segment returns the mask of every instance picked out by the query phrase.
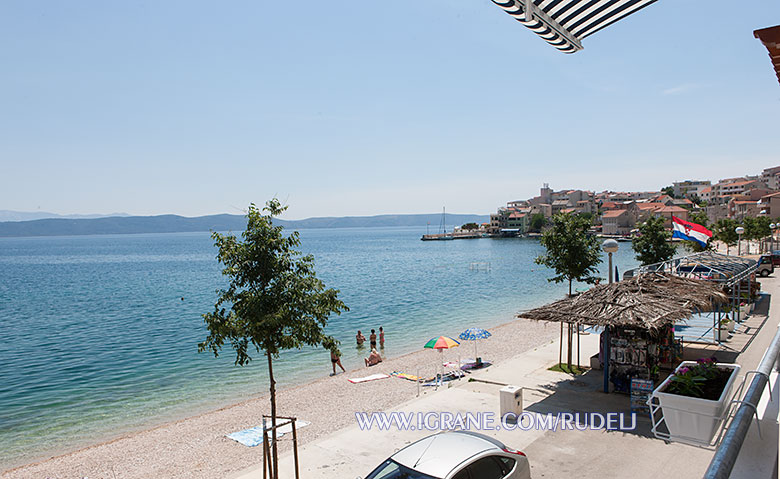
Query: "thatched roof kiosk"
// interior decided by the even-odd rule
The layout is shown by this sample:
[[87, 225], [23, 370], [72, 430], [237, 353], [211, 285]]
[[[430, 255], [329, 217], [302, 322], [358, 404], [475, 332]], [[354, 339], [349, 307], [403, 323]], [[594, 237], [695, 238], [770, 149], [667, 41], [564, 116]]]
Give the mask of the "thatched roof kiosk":
[[729, 299], [722, 291], [722, 285], [713, 282], [679, 276], [667, 273], [646, 273], [621, 282], [596, 286], [584, 293], [518, 314], [518, 318], [599, 326], [617, 326], [655, 330], [689, 317], [697, 310], [708, 310], [718, 304], [726, 303]]

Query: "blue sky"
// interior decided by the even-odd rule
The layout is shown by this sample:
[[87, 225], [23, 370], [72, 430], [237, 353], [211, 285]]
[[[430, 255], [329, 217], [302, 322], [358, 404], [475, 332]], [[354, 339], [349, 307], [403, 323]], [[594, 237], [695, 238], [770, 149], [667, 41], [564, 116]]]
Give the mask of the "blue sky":
[[654, 190], [681, 178], [713, 179], [757, 173], [766, 167], [780, 165], [780, 90], [764, 46], [751, 35], [754, 29], [780, 24], [780, 1], [748, 1], [746, 10], [724, 0], [662, 0], [584, 40], [585, 49], [573, 55], [561, 54], [487, 0], [445, 2], [398, 0], [381, 4], [351, 1], [310, 4], [287, 2], [202, 2], [193, 0], [156, 2], [3, 2], [0, 6], [0, 164], [0, 209], [78, 213], [184, 214], [237, 213], [250, 202], [262, 203], [275, 195], [291, 205], [286, 218], [428, 212], [488, 213], [507, 201], [534, 196], [544, 181], [557, 188]]

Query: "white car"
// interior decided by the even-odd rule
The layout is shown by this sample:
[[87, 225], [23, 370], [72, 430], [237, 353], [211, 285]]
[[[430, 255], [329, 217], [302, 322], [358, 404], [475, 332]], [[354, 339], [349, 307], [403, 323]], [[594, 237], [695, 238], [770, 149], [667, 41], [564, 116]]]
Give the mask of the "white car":
[[369, 474], [365, 479], [530, 479], [530, 466], [524, 453], [509, 448], [500, 442], [484, 435], [466, 431], [453, 431], [440, 433], [426, 437], [398, 451]]

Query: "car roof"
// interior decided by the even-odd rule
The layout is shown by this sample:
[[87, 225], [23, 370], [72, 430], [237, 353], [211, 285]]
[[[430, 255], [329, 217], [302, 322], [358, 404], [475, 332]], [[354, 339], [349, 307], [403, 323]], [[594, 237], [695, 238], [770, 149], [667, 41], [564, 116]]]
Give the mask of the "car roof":
[[442, 478], [468, 459], [478, 454], [492, 450], [499, 452], [503, 445], [499, 442], [478, 434], [462, 431], [453, 431], [432, 435], [420, 440], [406, 447], [395, 454], [391, 458], [402, 465], [437, 478]]

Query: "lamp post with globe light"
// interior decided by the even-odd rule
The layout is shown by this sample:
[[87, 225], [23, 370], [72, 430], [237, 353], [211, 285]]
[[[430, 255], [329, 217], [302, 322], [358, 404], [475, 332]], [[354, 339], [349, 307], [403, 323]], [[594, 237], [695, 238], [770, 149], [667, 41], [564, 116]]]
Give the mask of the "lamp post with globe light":
[[741, 237], [744, 232], [744, 227], [740, 226], [736, 228], [735, 227], [735, 231], [738, 235], [738, 256], [741, 256]]
[[616, 240], [612, 239], [606, 239], [602, 244], [602, 249], [608, 253], [609, 274], [608, 275], [610, 285], [613, 281], [613, 270], [612, 255], [617, 252], [619, 248], [619, 244]]
[[[603, 344], [603, 368], [604, 372], [603, 381], [603, 389], [605, 393], [609, 393], [609, 365], [610, 349], [609, 326], [606, 326], [602, 334]], [[618, 251], [619, 245], [617, 241], [613, 239], [607, 239], [602, 244], [602, 249], [608, 253], [608, 263], [609, 273], [608, 271], [609, 284], [613, 284], [613, 268], [612, 255]]]

